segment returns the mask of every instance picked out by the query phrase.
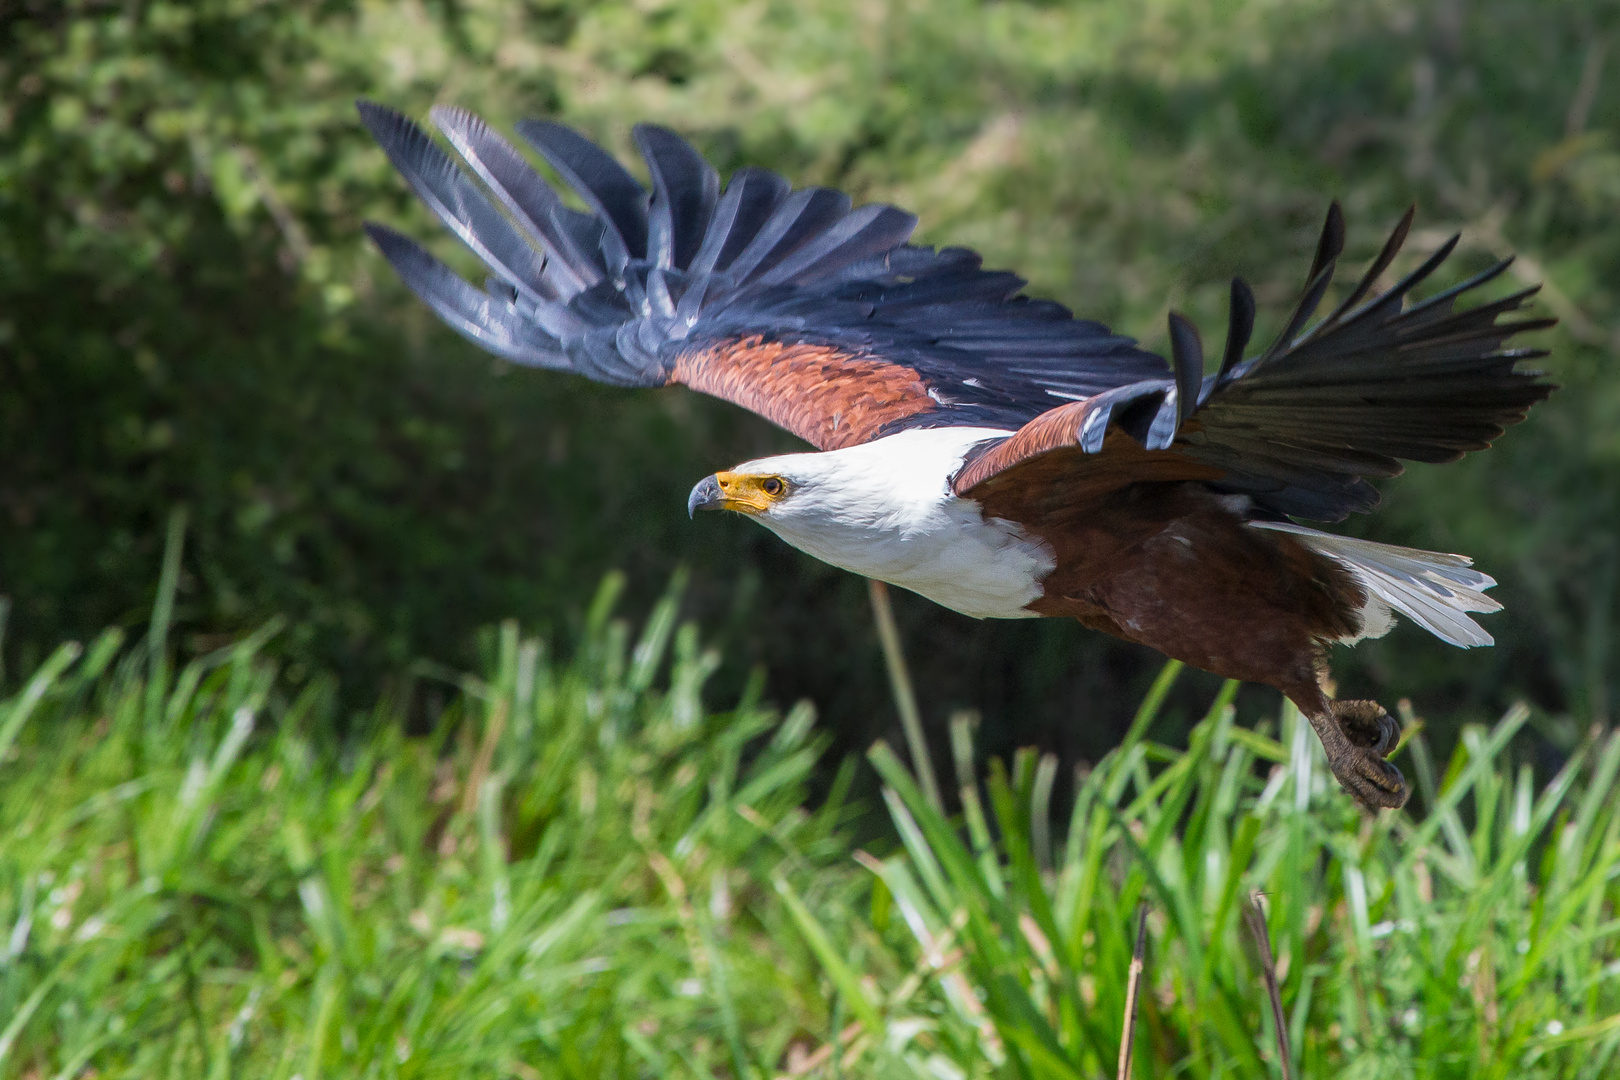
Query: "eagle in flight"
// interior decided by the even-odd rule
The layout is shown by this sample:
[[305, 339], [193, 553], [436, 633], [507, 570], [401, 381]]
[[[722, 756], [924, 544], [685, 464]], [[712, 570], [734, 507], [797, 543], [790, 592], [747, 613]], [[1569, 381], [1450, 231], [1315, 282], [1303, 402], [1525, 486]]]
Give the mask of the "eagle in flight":
[[1332, 205], [1300, 300], [1275, 342], [1251, 353], [1255, 298], [1241, 279], [1232, 281], [1229, 325], [1217, 368], [1208, 373], [1199, 334], [1185, 317], [1169, 315], [1170, 360], [1054, 302], [1027, 297], [1014, 273], [986, 270], [972, 250], [911, 245], [914, 215], [819, 187], [796, 189], [774, 172], [743, 167], [722, 187], [716, 170], [673, 131], [646, 124], [633, 129], [652, 191], [601, 148], [559, 123], [525, 120], [516, 129], [588, 208], [572, 210], [511, 144], [466, 110], [438, 106], [431, 119], [459, 162], [406, 116], [362, 101], [361, 119], [424, 203], [489, 269], [484, 289], [471, 285], [401, 232], [368, 223], [368, 233], [408, 286], [456, 331], [505, 360], [632, 388], [680, 384], [754, 411], [816, 448], [743, 463], [697, 482], [687, 507], [741, 512], [808, 554], [978, 618], [1068, 617], [1222, 676], [1271, 685], [1292, 699], [1319, 735], [1336, 778], [1368, 808], [1403, 806], [1409, 787], [1390, 762], [1400, 727], [1376, 702], [1330, 700], [1323, 686], [1328, 645], [1387, 633], [1396, 611], [1458, 647], [1493, 643], [1467, 613], [1500, 610], [1468, 558], [1346, 538], [1296, 523], [1338, 521], [1379, 501], [1371, 480], [1399, 474], [1402, 460], [1447, 463], [1488, 445], [1552, 388], [1516, 364], [1545, 351], [1507, 346], [1511, 337], [1555, 320], [1502, 317], [1523, 308], [1534, 287], [1459, 311], [1455, 301], [1503, 273], [1508, 261], [1418, 303], [1407, 300], [1456, 247], [1455, 237], [1387, 290], [1378, 286], [1408, 235], [1410, 209], [1364, 275], [1329, 313], [1313, 322], [1344, 244], [1343, 214]]

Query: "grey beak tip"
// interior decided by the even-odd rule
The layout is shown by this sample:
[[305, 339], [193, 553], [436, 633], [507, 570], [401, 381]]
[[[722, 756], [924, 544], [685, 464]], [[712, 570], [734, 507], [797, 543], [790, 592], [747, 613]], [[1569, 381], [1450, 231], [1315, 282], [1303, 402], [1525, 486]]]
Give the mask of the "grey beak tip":
[[689, 518], [695, 518], [695, 510], [709, 508], [718, 504], [721, 498], [721, 493], [718, 481], [713, 474], [696, 484], [689, 495], [687, 506]]

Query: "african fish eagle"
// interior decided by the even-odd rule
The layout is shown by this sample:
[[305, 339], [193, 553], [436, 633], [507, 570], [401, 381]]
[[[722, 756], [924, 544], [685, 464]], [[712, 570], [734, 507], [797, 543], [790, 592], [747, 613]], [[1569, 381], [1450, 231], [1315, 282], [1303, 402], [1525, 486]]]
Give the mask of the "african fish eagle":
[[651, 193], [610, 155], [564, 125], [529, 119], [516, 129], [589, 209], [572, 210], [511, 144], [466, 110], [437, 106], [431, 119], [460, 162], [398, 111], [362, 101], [361, 119], [422, 200], [490, 270], [485, 289], [473, 287], [403, 234], [373, 223], [366, 230], [409, 287], [457, 332], [506, 360], [633, 388], [680, 384], [753, 410], [816, 448], [739, 464], [697, 483], [687, 507], [739, 511], [812, 556], [979, 618], [1067, 617], [1223, 676], [1274, 686], [1312, 723], [1337, 779], [1368, 808], [1403, 806], [1408, 784], [1390, 762], [1399, 726], [1376, 702], [1331, 700], [1323, 687], [1327, 645], [1385, 634], [1396, 611], [1458, 647], [1493, 643], [1467, 613], [1500, 610], [1468, 558], [1351, 539], [1295, 523], [1338, 521], [1379, 501], [1370, 479], [1397, 475], [1403, 460], [1447, 463], [1486, 446], [1552, 388], [1515, 364], [1545, 351], [1506, 346], [1512, 336], [1555, 320], [1501, 317], [1524, 307], [1533, 287], [1460, 311], [1456, 299], [1500, 275], [1508, 261], [1418, 303], [1406, 301], [1456, 247], [1455, 237], [1387, 290], [1377, 286], [1408, 236], [1410, 209], [1361, 279], [1329, 314], [1312, 323], [1344, 244], [1343, 215], [1332, 205], [1300, 302], [1272, 345], [1246, 356], [1256, 308], [1250, 288], [1234, 279], [1224, 351], [1210, 374], [1193, 324], [1169, 315], [1170, 361], [1055, 303], [1024, 296], [1019, 276], [984, 269], [974, 251], [911, 245], [914, 215], [819, 187], [799, 189], [763, 168], [739, 168], [722, 191], [717, 171], [673, 131], [646, 124], [633, 130], [651, 180]]

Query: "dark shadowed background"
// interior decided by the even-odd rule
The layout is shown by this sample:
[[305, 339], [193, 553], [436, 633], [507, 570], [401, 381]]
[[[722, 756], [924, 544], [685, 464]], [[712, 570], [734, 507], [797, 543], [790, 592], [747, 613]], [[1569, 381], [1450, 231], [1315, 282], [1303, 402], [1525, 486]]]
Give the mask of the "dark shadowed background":
[[[1414, 703], [1442, 727], [1528, 697], [1551, 747], [1615, 708], [1620, 495], [1620, 6], [1595, 0], [985, 3], [948, 0], [755, 0], [751, 2], [202, 0], [189, 3], [0, 0], [0, 593], [12, 600], [0, 658], [27, 672], [56, 640], [147, 618], [170, 509], [190, 514], [177, 617], [186, 649], [204, 650], [282, 614], [277, 646], [295, 677], [333, 671], [358, 705], [385, 679], [409, 693], [419, 661], [472, 666], [479, 628], [505, 616], [566, 642], [605, 572], [625, 570], [632, 613], [651, 606], [679, 566], [691, 568], [685, 611], [723, 635], [722, 697], [762, 667], [771, 698], [813, 698], [845, 749], [861, 747], [894, 722], [863, 586], [737, 518], [686, 519], [685, 493], [705, 473], [795, 442], [735, 408], [682, 391], [626, 392], [503, 365], [450, 334], [404, 291], [359, 232], [366, 216], [437, 235], [357, 122], [351, 101], [364, 94], [421, 117], [438, 100], [473, 107], [503, 129], [522, 116], [557, 116], [629, 158], [629, 126], [648, 119], [682, 131], [725, 172], [750, 163], [918, 212], [921, 242], [970, 245], [1030, 278], [1030, 288], [1161, 348], [1170, 307], [1221, 334], [1228, 277], [1254, 282], [1262, 307], [1259, 341], [1293, 301], [1329, 199], [1345, 203], [1353, 269], [1411, 201], [1419, 206], [1412, 262], [1455, 230], [1464, 236], [1449, 281], [1516, 250], [1521, 257], [1501, 290], [1543, 280], [1542, 308], [1562, 319], [1545, 366], [1565, 388], [1490, 452], [1388, 482], [1383, 511], [1346, 527], [1382, 540], [1468, 553], [1501, 581], [1494, 651], [1463, 653], [1407, 627], [1335, 659], [1345, 689]], [[1058, 621], [981, 624], [897, 593], [897, 610], [928, 720], [968, 707], [983, 712], [988, 752], [1029, 742], [1088, 758], [1110, 745], [1160, 659]], [[1214, 691], [1213, 679], [1182, 684], [1188, 710]]]

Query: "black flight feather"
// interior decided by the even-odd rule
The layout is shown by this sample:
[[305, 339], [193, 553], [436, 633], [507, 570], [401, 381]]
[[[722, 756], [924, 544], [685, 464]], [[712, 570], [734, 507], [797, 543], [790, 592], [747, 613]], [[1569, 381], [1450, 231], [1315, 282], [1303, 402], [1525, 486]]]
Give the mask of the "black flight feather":
[[1410, 205], [1392, 231], [1380, 253], [1370, 265], [1354, 289], [1323, 322], [1322, 327], [1333, 326], [1359, 303], [1376, 284], [1378, 279], [1389, 267], [1403, 246], [1415, 217], [1416, 205]]
[[718, 174], [693, 148], [673, 132], [655, 125], [641, 124], [633, 128], [633, 137], [648, 165], [653, 183], [653, 194], [648, 216], [647, 259], [657, 267], [686, 269], [702, 245], [719, 195]]
[[737, 257], [749, 244], [790, 193], [791, 186], [783, 177], [763, 169], [746, 167], [734, 173], [711, 218], [711, 222], [702, 244], [689, 267], [692, 274], [728, 271]]
[[1233, 369], [1242, 361], [1242, 354], [1252, 336], [1256, 312], [1255, 298], [1248, 284], [1240, 277], [1234, 277], [1231, 283], [1228, 332], [1222, 361], [1217, 377], [1217, 383], [1226, 381]]
[[368, 222], [364, 229], [399, 274], [404, 282], [452, 328], [483, 348], [516, 363], [547, 368], [569, 368], [569, 364], [555, 340], [508, 301], [473, 287], [411, 240], [387, 227]]
[[630, 260], [645, 258], [648, 226], [647, 215], [648, 195], [644, 188], [613, 158], [587, 139], [567, 127], [547, 121], [523, 120], [516, 125], [517, 132], [532, 145], [609, 227], [604, 231], [603, 242], [611, 270], [617, 270]]
[[1310, 271], [1307, 276], [1307, 280], [1313, 280], [1334, 264], [1343, 251], [1345, 243], [1345, 224], [1341, 206], [1335, 199], [1330, 204]]
[[536, 301], [555, 298], [555, 291], [544, 281], [543, 256], [523, 239], [508, 221], [464, 178], [451, 159], [416, 124], [398, 112], [363, 100], [358, 106], [363, 121], [390, 160], [415, 189], [424, 203], [497, 275], [527, 298]]
[[1171, 312], [1168, 317], [1169, 331], [1177, 391], [1177, 425], [1185, 421], [1197, 407], [1199, 390], [1203, 381], [1204, 359], [1201, 339], [1194, 325], [1179, 313]]
[[808, 188], [791, 193], [760, 228], [727, 270], [740, 285], [750, 283], [782, 261], [808, 239], [842, 219], [849, 211], [850, 200], [842, 193], [823, 188]]
[[599, 229], [590, 217], [566, 208], [552, 188], [509, 143], [467, 110], [441, 105], [430, 110], [434, 124], [518, 223], [544, 246], [548, 255], [544, 273], [560, 297], [566, 299], [602, 279], [605, 268], [600, 254]]

